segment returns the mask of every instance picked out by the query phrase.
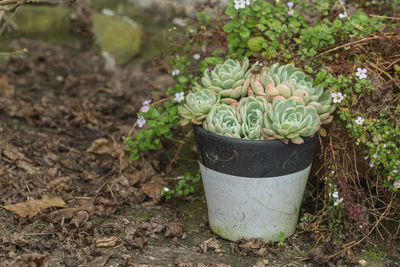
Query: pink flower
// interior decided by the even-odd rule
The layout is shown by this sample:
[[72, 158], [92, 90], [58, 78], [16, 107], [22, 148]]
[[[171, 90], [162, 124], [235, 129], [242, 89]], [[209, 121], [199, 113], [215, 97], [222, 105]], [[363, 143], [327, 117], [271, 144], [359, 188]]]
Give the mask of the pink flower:
[[150, 107], [147, 105], [145, 105], [141, 107], [141, 111], [144, 113], [147, 113], [149, 111]]
[[394, 184], [394, 187], [398, 189], [400, 188], [400, 182], [398, 181], [397, 180]]

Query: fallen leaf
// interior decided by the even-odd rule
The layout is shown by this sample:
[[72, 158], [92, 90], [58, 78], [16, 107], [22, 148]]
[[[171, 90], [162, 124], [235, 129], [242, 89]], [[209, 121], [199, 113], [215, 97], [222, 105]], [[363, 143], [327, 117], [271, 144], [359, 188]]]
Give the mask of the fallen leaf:
[[184, 227], [182, 223], [180, 222], [168, 222], [166, 226], [165, 236], [168, 237], [172, 237], [181, 236], [183, 231], [183, 227]]
[[254, 267], [265, 267], [265, 263], [264, 260], [261, 259], [257, 261], [255, 265], [251, 266]]
[[109, 259], [111, 255], [108, 255], [104, 256], [96, 257], [93, 261], [88, 264], [89, 267], [101, 267], [105, 265], [106, 265], [106, 264]]
[[216, 239], [215, 238], [211, 238], [209, 239], [204, 241], [200, 246], [204, 253], [206, 253], [209, 248], [213, 248], [215, 251], [216, 252], [222, 252], [221, 248], [220, 250], [220, 245]]
[[31, 266], [35, 266], [48, 267], [49, 265], [49, 256], [36, 253], [32, 253], [34, 254], [24, 254], [18, 257], [14, 263], [13, 262], [12, 266], [24, 266], [28, 267]]
[[113, 247], [115, 246], [118, 239], [116, 236], [112, 236], [114, 237], [105, 238], [101, 238], [96, 240], [96, 247]]
[[213, 263], [210, 267], [231, 267], [231, 265], [228, 265], [224, 263], [216, 262], [217, 263]]
[[117, 150], [114, 144], [113, 140], [108, 139], [104, 138], [99, 138], [92, 142], [91, 146], [87, 149], [87, 152], [90, 152], [100, 154], [109, 154], [113, 156], [118, 156]]
[[322, 137], [326, 137], [327, 135], [327, 131], [322, 127], [320, 127], [319, 132], [319, 133]]
[[17, 166], [22, 169], [26, 171], [27, 173], [31, 175], [39, 171], [40, 169], [36, 167], [34, 167], [30, 164], [25, 161], [20, 160], [17, 162]]
[[10, 211], [16, 212], [19, 216], [23, 217], [27, 217], [31, 218], [38, 214], [39, 212], [44, 210], [50, 207], [60, 207], [64, 208], [67, 206], [65, 202], [61, 199], [56, 196], [48, 196], [44, 195], [41, 200], [30, 199], [30, 200], [24, 202], [11, 205], [4, 206], [4, 208]]
[[14, 146], [10, 144], [6, 144], [1, 148], [3, 149], [2, 152], [5, 156], [11, 160], [15, 161], [16, 160], [24, 160], [30, 162], [32, 161], [29, 159]]
[[158, 202], [161, 200], [161, 192], [164, 187], [160, 184], [156, 183], [148, 183], [142, 185], [142, 190], [144, 193], [145, 194], [153, 200], [153, 201]]

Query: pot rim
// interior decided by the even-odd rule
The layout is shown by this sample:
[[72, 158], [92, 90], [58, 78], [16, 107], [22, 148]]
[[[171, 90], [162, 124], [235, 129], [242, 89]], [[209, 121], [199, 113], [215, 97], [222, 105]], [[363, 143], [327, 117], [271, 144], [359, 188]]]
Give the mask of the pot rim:
[[[252, 140], [246, 139], [240, 138], [242, 139], [230, 137], [219, 134], [214, 133], [209, 131], [205, 129], [200, 125], [194, 124], [192, 124], [193, 128], [199, 128], [198, 131], [208, 134], [212, 136], [224, 139], [229, 142], [246, 143], [253, 144], [269, 142], [272, 143], [281, 143], [284, 145], [292, 144], [296, 145], [300, 145], [294, 143], [290, 141], [286, 144], [281, 140], [277, 139], [271, 140]], [[320, 131], [316, 131], [311, 137], [301, 137], [304, 139], [313, 139], [315, 134], [316, 135]]]

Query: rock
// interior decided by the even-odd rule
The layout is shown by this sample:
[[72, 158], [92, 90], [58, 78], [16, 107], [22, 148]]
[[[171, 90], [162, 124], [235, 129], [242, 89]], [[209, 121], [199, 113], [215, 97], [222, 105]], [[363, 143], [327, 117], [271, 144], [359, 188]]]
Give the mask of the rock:
[[18, 8], [13, 19], [18, 27], [18, 32], [23, 34], [30, 35], [39, 35], [62, 34], [69, 33], [71, 24], [70, 17], [72, 10], [66, 7], [50, 6], [39, 6], [22, 6]]
[[105, 51], [114, 58], [117, 64], [124, 64], [129, 62], [140, 50], [141, 38], [141, 31], [139, 27], [135, 27], [133, 23], [129, 22], [122, 18], [116, 16], [114, 17], [106, 16], [102, 14], [95, 14], [93, 17], [93, 23], [94, 35], [97, 43], [103, 51]]

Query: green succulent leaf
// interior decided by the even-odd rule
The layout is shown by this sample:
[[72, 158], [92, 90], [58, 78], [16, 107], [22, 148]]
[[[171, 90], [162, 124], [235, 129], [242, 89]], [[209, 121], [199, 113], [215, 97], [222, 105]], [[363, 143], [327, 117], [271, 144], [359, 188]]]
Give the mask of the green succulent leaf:
[[303, 137], [309, 137], [319, 130], [321, 122], [316, 110], [313, 106], [305, 106], [302, 102], [291, 99], [283, 100], [280, 99], [275, 101], [264, 115], [264, 127], [261, 131], [266, 139], [286, 139], [291, 141], [296, 144], [300, 144], [304, 142]]
[[235, 108], [231, 106], [225, 104], [221, 104], [212, 108], [208, 114], [203, 124], [203, 128], [211, 132], [229, 137], [236, 138], [242, 138], [242, 134], [241, 127], [239, 120], [237, 116], [237, 112]]
[[204, 90], [200, 90], [193, 92], [189, 93], [186, 98], [186, 103], [178, 107], [179, 114], [183, 118], [180, 122], [180, 125], [185, 125], [191, 122], [198, 125], [201, 125], [203, 121], [212, 108], [218, 104], [220, 100], [220, 96], [214, 92], [207, 89], [202, 89]]

